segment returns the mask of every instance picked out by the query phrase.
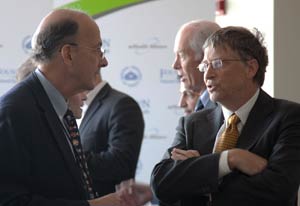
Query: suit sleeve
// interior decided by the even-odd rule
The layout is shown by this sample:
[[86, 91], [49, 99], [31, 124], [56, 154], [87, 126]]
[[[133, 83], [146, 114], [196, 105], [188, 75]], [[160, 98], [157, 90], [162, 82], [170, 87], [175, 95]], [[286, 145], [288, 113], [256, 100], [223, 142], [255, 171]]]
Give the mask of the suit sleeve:
[[166, 203], [173, 203], [187, 196], [202, 195], [216, 190], [218, 185], [218, 170], [219, 154], [208, 154], [196, 158], [192, 158], [182, 161], [175, 161], [170, 158], [172, 149], [175, 147], [183, 149], [192, 149], [187, 146], [187, 136], [188, 130], [185, 117], [182, 117], [179, 121], [179, 126], [176, 128], [177, 132], [172, 147], [169, 148], [162, 161], [157, 164], [152, 172], [151, 183], [152, 188], [159, 200]]
[[112, 111], [108, 119], [108, 145], [107, 149], [97, 153], [90, 153], [89, 161], [91, 172], [96, 175], [93, 177], [99, 181], [114, 181], [119, 182], [125, 179], [134, 178], [136, 168], [144, 133], [144, 122], [142, 113], [137, 103], [130, 97], [127, 96], [120, 99], [116, 104], [112, 105]]
[[[31, 153], [29, 144], [35, 144], [31, 142], [25, 137], [29, 130], [32, 130], [28, 119], [24, 120], [21, 112], [16, 109], [11, 110], [7, 107], [3, 108], [1, 105], [0, 112], [0, 160], [1, 164], [0, 173], [0, 206], [34, 206], [38, 205], [49, 206], [87, 206], [89, 205], [87, 201], [73, 200], [69, 200], [61, 198], [51, 198], [32, 193], [30, 187], [31, 182], [34, 181], [34, 170], [32, 170], [33, 165], [31, 163]], [[19, 121], [23, 121], [21, 125]]]
[[295, 197], [299, 186], [300, 180], [300, 109], [298, 107], [291, 110], [289, 108], [281, 112], [286, 114], [273, 118], [258, 143], [250, 151], [255, 153], [267, 159], [268, 163], [267, 168], [259, 174], [252, 176], [248, 176], [240, 172], [236, 171], [224, 178], [223, 182], [220, 186], [220, 195], [224, 198], [231, 193], [238, 193], [246, 202], [248, 197], [278, 205], [283, 205], [294, 197]]

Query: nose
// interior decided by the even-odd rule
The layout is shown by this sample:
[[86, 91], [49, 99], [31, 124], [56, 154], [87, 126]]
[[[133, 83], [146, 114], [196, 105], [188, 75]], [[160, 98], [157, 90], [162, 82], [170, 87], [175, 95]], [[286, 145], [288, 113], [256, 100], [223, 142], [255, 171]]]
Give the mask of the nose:
[[211, 79], [215, 76], [215, 69], [212, 68], [211, 64], [208, 64], [207, 72], [206, 70], [204, 73], [204, 80]]
[[108, 62], [105, 56], [104, 58], [100, 60], [99, 65], [99, 67], [106, 67], [108, 64]]
[[178, 55], [177, 54], [172, 65], [172, 68], [176, 70], [179, 70], [181, 68], [180, 59]]

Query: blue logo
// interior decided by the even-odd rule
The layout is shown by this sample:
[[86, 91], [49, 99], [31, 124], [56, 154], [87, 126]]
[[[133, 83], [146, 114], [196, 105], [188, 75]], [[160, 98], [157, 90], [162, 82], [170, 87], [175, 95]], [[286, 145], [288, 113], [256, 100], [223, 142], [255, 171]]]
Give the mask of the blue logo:
[[16, 82], [16, 69], [8, 68], [4, 68], [0, 67], [0, 84], [5, 83], [3, 84], [14, 83]]
[[163, 83], [179, 83], [179, 79], [177, 74], [175, 70], [173, 69], [169, 69], [161, 68], [160, 71], [160, 82]]
[[138, 103], [143, 113], [144, 114], [148, 114], [150, 113], [150, 109], [151, 105], [150, 99], [143, 99], [138, 102]]
[[173, 113], [177, 116], [183, 116], [184, 114], [183, 109], [180, 107], [174, 104], [175, 105], [170, 105], [166, 108], [168, 108], [168, 110], [173, 111]]
[[25, 53], [27, 54], [31, 53], [32, 50], [31, 43], [32, 36], [28, 36], [24, 37], [24, 38], [22, 42], [22, 47]]
[[123, 83], [124, 84], [130, 87], [132, 87], [137, 86], [142, 78], [142, 75], [139, 69], [135, 66], [127, 66], [129, 67], [125, 67], [121, 72], [121, 79]]

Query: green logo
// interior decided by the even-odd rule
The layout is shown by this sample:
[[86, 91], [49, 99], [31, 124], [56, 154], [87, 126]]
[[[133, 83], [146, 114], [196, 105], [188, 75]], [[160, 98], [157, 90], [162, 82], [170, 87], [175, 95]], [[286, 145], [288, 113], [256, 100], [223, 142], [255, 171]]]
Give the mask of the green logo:
[[64, 5], [58, 8], [69, 8], [78, 9], [87, 12], [91, 17], [96, 18], [115, 11], [126, 7], [133, 6], [133, 5], [149, 1], [152, 1], [150, 0], [78, 0]]

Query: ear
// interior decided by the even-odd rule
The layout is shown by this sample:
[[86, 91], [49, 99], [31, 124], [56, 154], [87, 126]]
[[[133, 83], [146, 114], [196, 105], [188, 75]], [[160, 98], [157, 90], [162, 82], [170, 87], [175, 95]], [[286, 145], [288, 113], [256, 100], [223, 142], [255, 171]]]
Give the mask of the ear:
[[68, 44], [65, 44], [61, 49], [60, 54], [61, 52], [62, 59], [65, 64], [70, 65], [72, 64], [72, 46]]
[[256, 74], [259, 68], [259, 65], [257, 60], [253, 58], [253, 59], [247, 61], [248, 68], [247, 72], [247, 76], [252, 79]]

